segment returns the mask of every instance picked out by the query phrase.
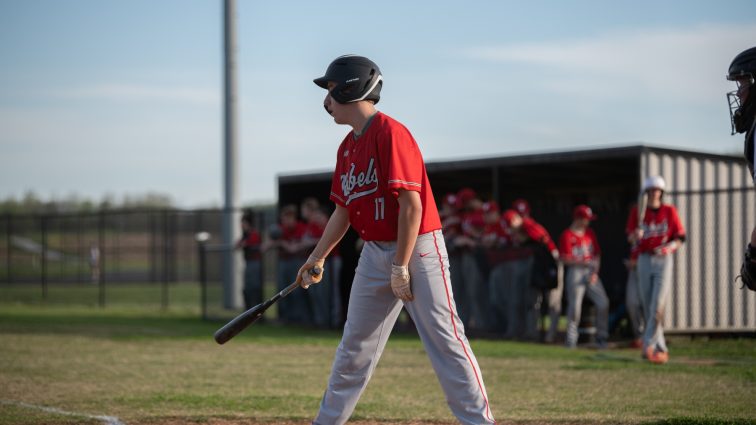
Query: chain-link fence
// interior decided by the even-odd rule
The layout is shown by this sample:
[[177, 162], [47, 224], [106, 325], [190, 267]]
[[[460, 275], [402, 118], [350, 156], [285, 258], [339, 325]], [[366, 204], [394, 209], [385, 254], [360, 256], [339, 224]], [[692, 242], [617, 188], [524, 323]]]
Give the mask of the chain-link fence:
[[[105, 211], [91, 214], [9, 215], [0, 216], [0, 298], [3, 302], [80, 304], [95, 305], [131, 304], [158, 308], [181, 307], [200, 309], [205, 317], [228, 315], [222, 308], [223, 293], [221, 260], [223, 252], [232, 248], [220, 246], [222, 210], [151, 210], [147, 211]], [[689, 332], [730, 331], [739, 332], [756, 330], [756, 294], [739, 288], [735, 280], [751, 230], [756, 223], [756, 191], [750, 186], [741, 188], [669, 191], [664, 200], [676, 206], [688, 234], [688, 241], [674, 256], [672, 275], [673, 284], [669, 307], [666, 312], [665, 325], [670, 331]], [[275, 252], [270, 252], [263, 257], [263, 295], [271, 296], [276, 290], [277, 264]], [[275, 208], [256, 210], [258, 228], [263, 229], [275, 221]], [[199, 231], [211, 234], [203, 262], [195, 236]], [[607, 267], [620, 262], [605, 258], [603, 262]], [[205, 280], [200, 277], [200, 265], [204, 265]], [[352, 282], [348, 275], [340, 277], [343, 282]]]

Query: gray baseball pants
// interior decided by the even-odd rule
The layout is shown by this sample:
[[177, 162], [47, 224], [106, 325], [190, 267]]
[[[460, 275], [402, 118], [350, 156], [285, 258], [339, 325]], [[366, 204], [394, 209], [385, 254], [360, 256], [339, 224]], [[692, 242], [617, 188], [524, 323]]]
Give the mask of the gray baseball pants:
[[638, 286], [637, 266], [629, 270], [626, 289], [625, 304], [634, 338], [641, 338], [643, 334], [644, 324], [644, 316]]
[[600, 279], [592, 284], [589, 281], [593, 270], [589, 267], [577, 265], [573, 265], [568, 268], [565, 279], [565, 284], [567, 292], [568, 306], [567, 315], [568, 323], [567, 327], [566, 344], [569, 347], [576, 347], [578, 339], [578, 325], [580, 321], [583, 299], [586, 294], [596, 307], [596, 325], [597, 339], [606, 342], [608, 335], [608, 323], [609, 301]]
[[409, 265], [414, 301], [405, 303], [396, 298], [390, 288], [391, 263], [396, 251], [396, 242], [367, 242], [362, 251], [352, 287], [344, 333], [336, 353], [329, 381], [314, 424], [325, 425], [343, 424], [349, 419], [379, 360], [392, 329], [403, 305], [412, 318], [446, 397], [447, 402], [452, 412], [462, 424], [485, 424], [494, 423], [480, 369], [466, 337], [463, 325], [457, 314], [450, 282], [448, 258], [441, 230], [419, 235]]
[[671, 277], [670, 272], [672, 262], [670, 256], [656, 256], [645, 253], [639, 256], [637, 265], [638, 281], [638, 287], [645, 320], [645, 329], [643, 337], [643, 347], [644, 351], [649, 347], [653, 347], [659, 351], [668, 352], [661, 320], [657, 320], [657, 312], [662, 317], [669, 298], [671, 286]]

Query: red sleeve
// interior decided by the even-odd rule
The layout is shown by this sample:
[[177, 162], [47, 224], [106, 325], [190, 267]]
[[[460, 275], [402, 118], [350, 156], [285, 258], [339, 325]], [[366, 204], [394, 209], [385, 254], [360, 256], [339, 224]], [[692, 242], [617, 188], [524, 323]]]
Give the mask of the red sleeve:
[[550, 252], [551, 251], [558, 249], [548, 233], [544, 227], [532, 220], [523, 220], [523, 228], [530, 238], [534, 240], [547, 246]]
[[422, 186], [424, 167], [423, 159], [418, 146], [407, 129], [398, 124], [390, 127], [386, 132], [385, 145], [380, 150], [382, 159], [380, 163], [384, 164], [382, 172], [389, 188], [394, 196], [398, 198], [398, 189], [420, 192]]
[[628, 217], [625, 231], [627, 235], [629, 235], [634, 232], [638, 225], [637, 214], [638, 216], [638, 206], [633, 206]]

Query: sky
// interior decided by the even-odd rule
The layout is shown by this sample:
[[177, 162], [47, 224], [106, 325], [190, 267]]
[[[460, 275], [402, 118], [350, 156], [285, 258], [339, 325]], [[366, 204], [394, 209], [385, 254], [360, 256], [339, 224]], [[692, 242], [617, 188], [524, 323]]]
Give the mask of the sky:
[[[557, 1], [395, 1], [365, 2], [335, 1], [237, 0], [239, 171], [239, 200], [244, 206], [277, 200], [277, 176], [333, 169], [337, 147], [350, 128], [335, 124], [321, 106], [326, 92], [312, 83], [335, 57], [348, 53], [364, 55], [379, 64], [385, 80], [378, 109], [407, 125], [429, 162], [641, 144], [712, 153], [742, 153], [743, 135], [731, 136], [726, 93], [736, 87], [724, 77], [734, 55], [756, 44], [756, 2], [687, 0], [614, 2], [593, 0]], [[0, 0], [0, 198], [21, 197], [30, 190], [44, 199], [123, 197], [151, 193], [168, 194], [176, 206], [190, 209], [223, 205], [223, 87], [222, 0]]]

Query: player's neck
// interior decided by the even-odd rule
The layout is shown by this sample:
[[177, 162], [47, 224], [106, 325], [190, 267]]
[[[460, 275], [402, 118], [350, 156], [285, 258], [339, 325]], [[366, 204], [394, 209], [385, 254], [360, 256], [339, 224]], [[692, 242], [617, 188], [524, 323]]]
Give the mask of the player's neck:
[[577, 234], [582, 234], [585, 232], [586, 228], [586, 227], [579, 225], [581, 224], [573, 223], [571, 226], [572, 231]]
[[359, 136], [364, 130], [366, 125], [377, 112], [376, 108], [372, 102], [362, 101], [353, 105], [356, 107], [352, 109], [349, 119], [347, 124], [351, 126], [355, 134]]

